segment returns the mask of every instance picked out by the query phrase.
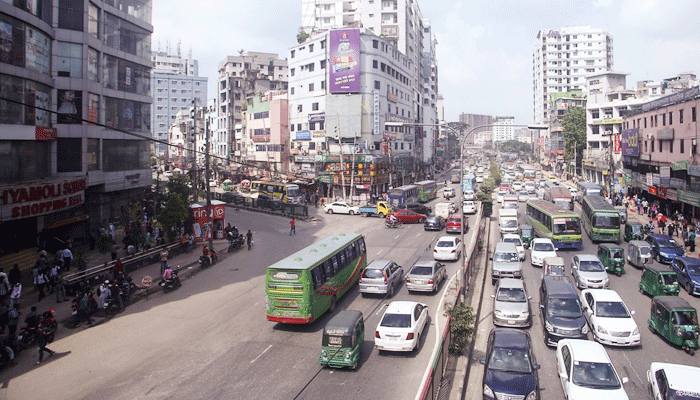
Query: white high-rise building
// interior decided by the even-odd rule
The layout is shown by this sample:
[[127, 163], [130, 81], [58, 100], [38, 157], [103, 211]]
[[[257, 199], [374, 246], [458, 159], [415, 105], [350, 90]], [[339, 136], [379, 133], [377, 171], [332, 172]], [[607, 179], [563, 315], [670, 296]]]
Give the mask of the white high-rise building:
[[586, 76], [612, 70], [613, 65], [612, 36], [603, 29], [586, 26], [563, 27], [559, 30], [540, 30], [537, 36], [537, 44], [533, 53], [533, 104], [534, 120], [536, 124], [545, 124], [549, 122], [550, 94], [555, 93], [563, 93], [576, 89], [586, 89]]
[[514, 124], [514, 117], [508, 117], [494, 117], [493, 128], [492, 126], [493, 136], [493, 142], [503, 142], [511, 140], [515, 140], [515, 136], [513, 124]]

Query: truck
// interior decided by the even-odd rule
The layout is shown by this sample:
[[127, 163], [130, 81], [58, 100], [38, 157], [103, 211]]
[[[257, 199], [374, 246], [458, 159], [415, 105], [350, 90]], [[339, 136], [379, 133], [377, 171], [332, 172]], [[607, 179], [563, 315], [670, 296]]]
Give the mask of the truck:
[[501, 208], [499, 211], [499, 219], [500, 231], [502, 235], [509, 233], [517, 233], [518, 225], [517, 210], [513, 209], [507, 209]]
[[452, 174], [451, 177], [451, 183], [459, 183], [460, 181], [460, 175], [458, 174]]
[[391, 207], [386, 201], [380, 201], [373, 205], [367, 205], [359, 207], [359, 211], [367, 217], [374, 216], [379, 216], [384, 218], [393, 211]]
[[435, 215], [439, 216], [446, 220], [450, 217], [449, 216], [453, 213], [454, 202], [443, 202], [435, 204]]

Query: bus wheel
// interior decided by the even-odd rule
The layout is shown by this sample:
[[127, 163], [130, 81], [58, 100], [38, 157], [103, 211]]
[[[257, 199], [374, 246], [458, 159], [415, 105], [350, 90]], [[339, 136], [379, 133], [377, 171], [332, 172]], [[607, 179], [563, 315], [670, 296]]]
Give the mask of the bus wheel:
[[332, 312], [335, 310], [336, 306], [336, 297], [334, 296], [331, 297], [331, 302], [329, 307], [329, 311]]

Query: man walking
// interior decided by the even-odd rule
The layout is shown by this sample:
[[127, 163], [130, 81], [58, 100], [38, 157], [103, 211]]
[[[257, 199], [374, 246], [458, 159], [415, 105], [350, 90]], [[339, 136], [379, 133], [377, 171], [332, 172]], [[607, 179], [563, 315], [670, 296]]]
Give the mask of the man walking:
[[296, 234], [295, 227], [295, 220], [293, 216], [292, 219], [290, 221], [290, 237], [293, 233], [294, 235]]
[[253, 244], [253, 236], [251, 230], [249, 229], [246, 235], [247, 249], [250, 250]]
[[161, 252], [160, 255], [160, 271], [161, 275], [162, 275], [168, 263], [169, 254], [168, 250], [164, 248]]
[[39, 359], [36, 365], [40, 364], [43, 360], [44, 351], [48, 352], [49, 356], [53, 356], [56, 352], [46, 347], [48, 343], [49, 339], [48, 338], [51, 334], [50, 330], [40, 324], [38, 330], [37, 340], [39, 347]]

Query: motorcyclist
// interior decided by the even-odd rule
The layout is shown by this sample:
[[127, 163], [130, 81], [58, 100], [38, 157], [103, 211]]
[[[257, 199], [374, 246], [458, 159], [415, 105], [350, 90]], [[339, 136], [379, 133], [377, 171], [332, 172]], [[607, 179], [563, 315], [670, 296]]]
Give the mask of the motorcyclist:
[[162, 277], [164, 280], [168, 280], [172, 279], [172, 268], [170, 264], [167, 264], [162, 276]]
[[211, 253], [209, 249], [207, 244], [204, 244], [203, 247], [202, 251], [202, 255], [208, 263], [209, 265], [213, 265], [214, 257]]
[[37, 307], [36, 306], [32, 306], [30, 312], [26, 315], [25, 320], [24, 320], [27, 327], [28, 328], [32, 330], [36, 330], [39, 324], [40, 319], [40, 315], [37, 311]]
[[398, 220], [394, 214], [390, 214], [389, 221], [391, 226], [394, 227], [397, 225]]

